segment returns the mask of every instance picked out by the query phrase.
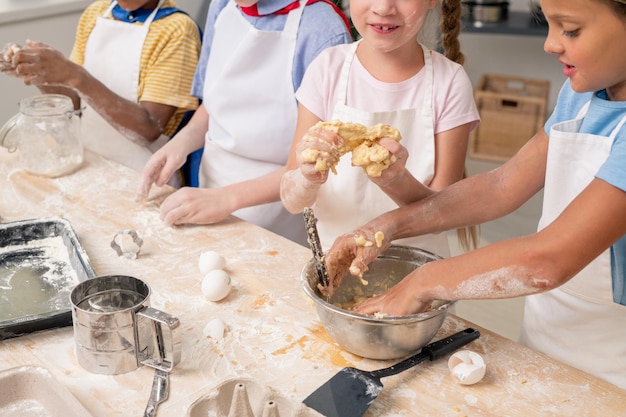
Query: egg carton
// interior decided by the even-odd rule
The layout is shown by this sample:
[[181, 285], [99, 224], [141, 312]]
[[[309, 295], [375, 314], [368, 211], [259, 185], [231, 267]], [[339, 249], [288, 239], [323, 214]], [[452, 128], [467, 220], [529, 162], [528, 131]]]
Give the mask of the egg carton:
[[187, 417], [323, 417], [302, 403], [288, 399], [269, 387], [264, 386], [250, 379], [231, 379], [223, 382], [193, 402], [187, 411]]

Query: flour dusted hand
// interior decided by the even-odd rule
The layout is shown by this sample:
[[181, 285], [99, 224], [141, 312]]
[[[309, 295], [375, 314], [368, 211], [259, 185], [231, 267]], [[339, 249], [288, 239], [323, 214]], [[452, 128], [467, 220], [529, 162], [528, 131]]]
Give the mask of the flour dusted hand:
[[13, 58], [17, 52], [18, 52], [23, 48], [15, 43], [8, 43], [3, 49], [0, 56], [0, 71], [8, 73], [12, 73], [15, 69], [15, 65], [13, 63]]
[[342, 156], [348, 152], [352, 152], [352, 165], [362, 167], [369, 176], [379, 177], [385, 169], [395, 162], [395, 156], [386, 148], [377, 142], [382, 138], [387, 138], [397, 141], [401, 141], [401, 134], [396, 128], [383, 124], [379, 124], [368, 127], [357, 123], [343, 122], [335, 120], [331, 122], [319, 122], [310, 129], [301, 141], [302, 145], [299, 151], [299, 159], [301, 163], [314, 163], [317, 172], [325, 172], [329, 169], [336, 174], [336, 166]]

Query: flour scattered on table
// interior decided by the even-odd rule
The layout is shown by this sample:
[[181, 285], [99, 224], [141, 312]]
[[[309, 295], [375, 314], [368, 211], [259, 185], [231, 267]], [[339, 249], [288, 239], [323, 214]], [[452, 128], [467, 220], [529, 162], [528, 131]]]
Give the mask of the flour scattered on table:
[[69, 306], [69, 293], [72, 286], [78, 283], [76, 271], [72, 268], [67, 249], [61, 236], [57, 236], [27, 242], [22, 244], [0, 247], [0, 320], [58, 310]]

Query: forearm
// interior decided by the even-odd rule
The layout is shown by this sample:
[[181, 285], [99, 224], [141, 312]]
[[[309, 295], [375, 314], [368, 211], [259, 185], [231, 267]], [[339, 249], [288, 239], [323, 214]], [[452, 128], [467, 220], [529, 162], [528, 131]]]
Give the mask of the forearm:
[[388, 196], [400, 207], [404, 206], [413, 202], [418, 201], [434, 193], [434, 191], [414, 178], [406, 169], [403, 175], [394, 179], [393, 183], [383, 184], [379, 184], [379, 188]]
[[224, 192], [230, 196], [232, 204], [231, 211], [235, 211], [239, 209], [280, 201], [280, 192], [279, 194], [280, 179], [285, 170], [283, 167], [266, 175], [237, 183], [224, 187]]
[[[503, 201], [503, 194], [494, 184], [493, 173], [486, 173], [471, 177], [459, 183], [454, 184], [429, 196], [379, 216], [368, 223], [367, 228], [385, 231], [385, 236], [392, 240], [446, 231], [482, 223], [501, 216], [514, 209], [507, 201]], [[481, 198], [476, 198], [476, 190], [481, 190]]]
[[408, 276], [412, 290], [427, 300], [497, 299], [524, 296], [543, 292], [559, 286], [573, 275], [571, 271], [553, 262], [552, 251], [543, 249], [536, 234], [530, 236], [498, 242], [462, 255], [425, 265], [414, 273]]
[[153, 116], [147, 108], [140, 104], [123, 98], [116, 94], [81, 67], [74, 78], [69, 80], [70, 86], [75, 90], [82, 100], [97, 112], [118, 131], [122, 132], [130, 139], [143, 146], [147, 146], [153, 141], [159, 138], [163, 130], [163, 126], [167, 125], [167, 120], [160, 120]]
[[208, 130], [209, 116], [204, 106], [200, 104], [189, 121], [169, 142], [173, 142], [177, 144], [178, 148], [184, 155], [188, 155], [193, 152], [204, 147], [206, 135]]
[[45, 94], [59, 94], [67, 96], [72, 100], [73, 104], [75, 110], [79, 110], [81, 106], [80, 98], [77, 93], [73, 89], [66, 87], [60, 86], [38, 85], [38, 89]]
[[377, 224], [388, 224], [390, 228], [389, 235], [394, 239], [439, 232], [480, 224], [503, 216], [510, 213], [518, 208], [543, 187], [545, 178], [545, 169], [548, 140], [547, 135], [541, 130], [511, 159], [496, 169], [461, 180], [421, 200], [381, 216], [388, 218], [377, 219]]
[[304, 208], [312, 206], [317, 198], [317, 193], [321, 185], [310, 181], [304, 177], [299, 169], [295, 169], [286, 172], [281, 178], [280, 187], [280, 199], [287, 210], [291, 213], [295, 214], [303, 212]]

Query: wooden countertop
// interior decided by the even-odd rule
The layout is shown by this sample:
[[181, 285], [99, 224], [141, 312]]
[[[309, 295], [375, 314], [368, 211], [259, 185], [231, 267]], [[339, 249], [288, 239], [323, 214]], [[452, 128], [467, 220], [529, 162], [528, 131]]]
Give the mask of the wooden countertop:
[[[331, 340], [319, 322], [312, 302], [304, 295], [299, 282], [300, 271], [311, 255], [309, 250], [255, 226], [233, 218], [212, 226], [167, 227], [160, 220], [157, 208], [169, 189], [153, 190], [153, 199], [146, 204], [134, 203], [134, 194], [138, 179], [137, 173], [90, 153], [86, 153], [86, 162], [78, 172], [58, 179], [39, 178], [19, 170], [16, 156], [0, 148], [0, 216], [4, 222], [51, 216], [62, 216], [70, 221], [98, 274], [123, 274], [135, 276], [148, 282], [152, 288], [151, 306], [177, 316], [182, 324], [182, 360], [171, 373], [169, 399], [158, 408], [158, 417], [182, 417], [195, 400], [225, 380], [233, 378], [247, 378], [274, 389], [287, 398], [299, 402], [346, 365], [371, 370], [388, 366], [393, 362], [366, 360], [343, 351]], [[451, 379], [447, 368], [447, 359], [422, 364], [399, 375], [383, 379], [384, 390], [365, 415], [372, 416], [626, 416], [626, 391], [556, 361], [450, 314], [438, 334], [438, 338], [470, 326], [481, 330], [481, 337], [466, 347], [484, 356], [488, 372], [481, 382], [472, 386], [460, 386]], [[23, 365], [45, 366], [95, 417], [141, 416], [148, 401], [154, 370], [145, 367], [122, 375], [108, 376], [87, 373], [75, 360], [72, 328], [66, 327], [0, 341], [0, 370]], [[227, 299], [215, 303], [202, 299], [197, 261], [203, 250], [215, 250], [227, 258], [227, 269], [235, 284]], [[123, 229], [135, 229], [145, 242], [137, 260], [119, 258], [109, 245], [115, 233]], [[204, 325], [217, 316], [227, 324], [227, 332], [221, 341], [203, 335]]]

